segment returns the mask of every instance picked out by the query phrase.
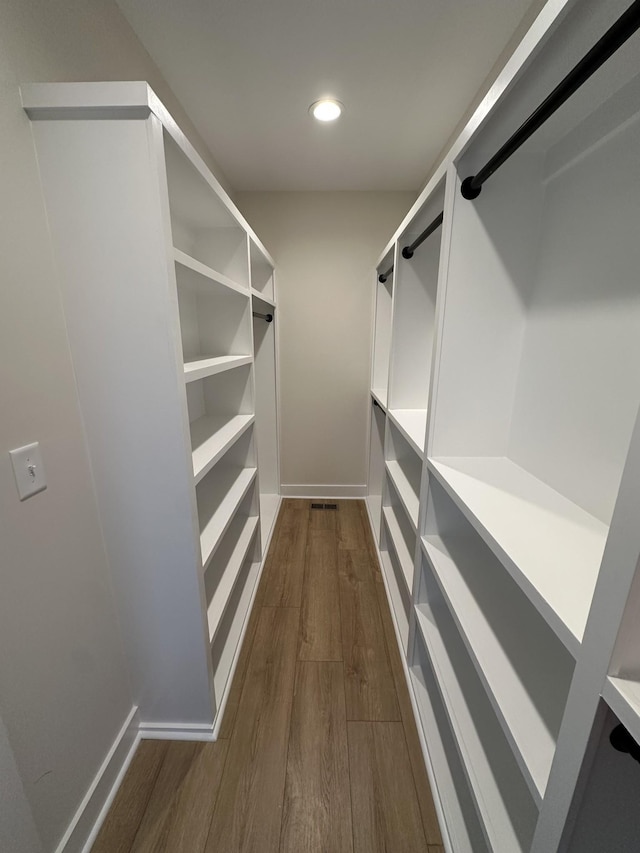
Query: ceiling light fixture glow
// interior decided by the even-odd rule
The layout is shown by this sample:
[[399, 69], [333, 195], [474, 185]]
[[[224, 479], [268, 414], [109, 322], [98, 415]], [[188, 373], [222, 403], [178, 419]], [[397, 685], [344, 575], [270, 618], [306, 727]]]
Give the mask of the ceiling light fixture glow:
[[322, 99], [312, 104], [309, 109], [310, 113], [318, 120], [324, 122], [328, 122], [336, 120], [341, 114], [344, 108], [341, 103], [333, 99]]

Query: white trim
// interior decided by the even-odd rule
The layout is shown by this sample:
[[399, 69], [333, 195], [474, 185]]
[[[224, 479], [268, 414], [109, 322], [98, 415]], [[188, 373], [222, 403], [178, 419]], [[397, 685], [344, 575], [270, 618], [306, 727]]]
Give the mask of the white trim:
[[89, 853], [95, 839], [135, 752], [138, 742], [138, 707], [133, 706], [108, 752], [57, 847], [55, 853]]
[[[391, 616], [406, 683], [427, 773], [442, 837], [443, 845], [446, 853], [455, 853], [449, 833], [448, 827], [443, 808], [433, 766], [431, 760], [420, 716], [406, 657], [403, 651], [402, 641], [391, 600], [384, 571], [381, 571], [386, 596]], [[371, 515], [368, 502], [365, 501], [370, 528], [373, 538], [380, 567], [382, 567], [382, 559], [378, 542], [375, 535], [375, 527]]]
[[357, 499], [366, 497], [367, 493], [367, 484], [347, 485], [328, 485], [306, 484], [283, 484], [281, 487], [281, 493], [282, 497], [325, 498]]
[[155, 723], [140, 722], [139, 735], [141, 739], [149, 739], [191, 741], [214, 741], [214, 723], [181, 723], [177, 722]]

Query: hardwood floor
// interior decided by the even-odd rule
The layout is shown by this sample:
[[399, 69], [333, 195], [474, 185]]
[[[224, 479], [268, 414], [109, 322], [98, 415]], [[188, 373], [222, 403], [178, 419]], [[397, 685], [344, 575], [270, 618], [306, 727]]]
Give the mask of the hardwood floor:
[[444, 853], [442, 841], [364, 503], [360, 501], [338, 501], [338, 510], [310, 510], [310, 500], [283, 500], [232, 685], [217, 743], [142, 741], [93, 847], [95, 853]]

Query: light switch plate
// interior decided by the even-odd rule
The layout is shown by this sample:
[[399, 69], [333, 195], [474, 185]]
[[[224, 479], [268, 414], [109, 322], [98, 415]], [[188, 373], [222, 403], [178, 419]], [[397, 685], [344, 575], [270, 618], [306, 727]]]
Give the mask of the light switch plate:
[[39, 444], [37, 442], [9, 451], [19, 496], [22, 501], [46, 489], [46, 478]]

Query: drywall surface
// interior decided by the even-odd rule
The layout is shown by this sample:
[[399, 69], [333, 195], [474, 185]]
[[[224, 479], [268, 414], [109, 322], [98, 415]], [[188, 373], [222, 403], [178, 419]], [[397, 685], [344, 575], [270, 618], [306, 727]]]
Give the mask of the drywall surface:
[[[44, 852], [55, 851], [133, 704], [91, 476], [68, 344], [29, 120], [21, 108], [18, 84], [30, 81], [148, 79], [180, 120], [184, 119], [150, 59], [111, 0], [4, 0], [0, 17], [0, 445], [0, 710], [16, 771], [3, 777], [2, 804], [26, 798]], [[47, 490], [20, 504], [7, 451], [33, 441], [40, 441], [48, 484]], [[1, 850], [19, 850], [1, 842]]]
[[0, 850], [12, 853], [42, 853], [42, 848], [35, 827], [31, 813], [8, 739], [6, 729], [0, 719]]
[[320, 485], [363, 486], [367, 479], [367, 435], [369, 412], [370, 355], [374, 290], [374, 268], [382, 249], [417, 196], [409, 192], [238, 193], [236, 202], [277, 262], [277, 277], [281, 416], [280, 427], [282, 483], [286, 486], [316, 486]]

